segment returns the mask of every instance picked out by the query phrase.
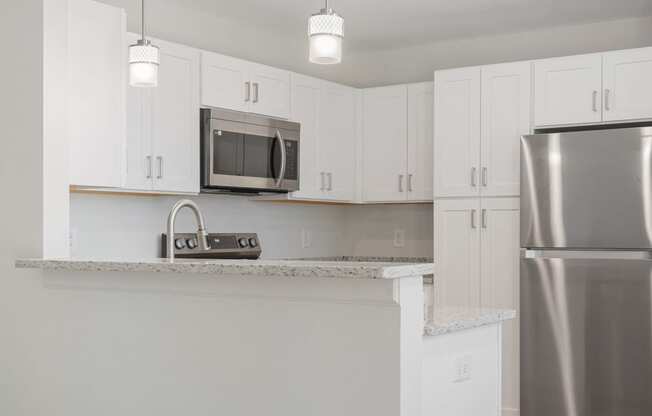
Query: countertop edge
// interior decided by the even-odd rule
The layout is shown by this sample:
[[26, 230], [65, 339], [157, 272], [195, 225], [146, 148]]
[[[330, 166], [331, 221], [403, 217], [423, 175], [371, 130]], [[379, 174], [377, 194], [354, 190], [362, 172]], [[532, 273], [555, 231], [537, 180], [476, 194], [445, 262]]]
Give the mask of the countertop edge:
[[438, 336], [495, 324], [516, 318], [516, 311], [511, 309], [468, 308], [441, 308], [433, 310], [433, 319], [427, 321], [424, 325], [424, 337]]

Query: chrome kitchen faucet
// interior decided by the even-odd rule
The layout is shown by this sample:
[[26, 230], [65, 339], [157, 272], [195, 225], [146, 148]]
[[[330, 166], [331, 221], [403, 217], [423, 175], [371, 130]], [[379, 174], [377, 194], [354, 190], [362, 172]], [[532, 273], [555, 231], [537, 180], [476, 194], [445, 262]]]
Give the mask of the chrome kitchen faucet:
[[177, 202], [172, 208], [168, 218], [167, 227], [167, 257], [170, 261], [174, 259], [174, 246], [175, 242], [174, 233], [174, 228], [177, 214], [182, 208], [187, 207], [193, 211], [198, 226], [197, 235], [197, 241], [201, 250], [208, 250], [209, 247], [207, 238], [208, 234], [206, 230], [204, 219], [202, 214], [197, 204], [190, 200], [185, 199]]

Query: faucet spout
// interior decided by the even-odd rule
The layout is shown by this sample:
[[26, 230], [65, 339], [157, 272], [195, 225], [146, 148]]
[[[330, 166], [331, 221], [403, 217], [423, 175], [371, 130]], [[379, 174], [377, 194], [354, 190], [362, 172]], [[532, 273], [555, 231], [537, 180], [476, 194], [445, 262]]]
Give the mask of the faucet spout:
[[167, 259], [174, 260], [175, 238], [174, 239], [176, 216], [181, 209], [185, 207], [189, 208], [194, 214], [198, 226], [197, 235], [198, 244], [200, 249], [205, 250], [209, 249], [208, 238], [207, 240], [208, 234], [206, 230], [204, 218], [197, 204], [190, 200], [185, 199], [177, 202], [172, 208], [168, 217], [167, 226]]

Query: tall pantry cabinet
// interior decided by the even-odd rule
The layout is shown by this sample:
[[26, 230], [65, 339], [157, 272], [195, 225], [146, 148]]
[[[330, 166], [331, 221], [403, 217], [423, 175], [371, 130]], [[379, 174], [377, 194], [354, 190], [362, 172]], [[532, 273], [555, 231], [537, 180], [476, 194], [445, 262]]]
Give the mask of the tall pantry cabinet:
[[[434, 120], [434, 191], [435, 199], [434, 220], [435, 234], [436, 300], [437, 305], [518, 309], [519, 251], [519, 216], [520, 136], [531, 133], [531, 103], [532, 87], [530, 62], [513, 63], [439, 71], [435, 72]], [[503, 414], [517, 414], [519, 405], [519, 364], [518, 336], [519, 318], [504, 324], [503, 355]]]

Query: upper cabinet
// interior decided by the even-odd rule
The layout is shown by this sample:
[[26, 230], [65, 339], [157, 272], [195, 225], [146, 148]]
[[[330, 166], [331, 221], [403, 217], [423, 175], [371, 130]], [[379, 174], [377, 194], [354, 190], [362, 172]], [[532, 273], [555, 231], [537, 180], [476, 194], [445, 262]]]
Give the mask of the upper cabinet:
[[474, 196], [478, 195], [479, 189], [478, 174], [480, 153], [481, 68], [463, 68], [451, 70], [439, 71], [435, 73], [434, 128], [434, 192], [436, 197], [451, 197]]
[[89, 0], [69, 0], [68, 43], [68, 71], [67, 90], [68, 120], [67, 125], [70, 150], [69, 174], [71, 185], [101, 187], [120, 187], [123, 182], [125, 146], [125, 94], [126, 70], [125, 66], [126, 54], [125, 40], [126, 32], [126, 18], [124, 10]]
[[531, 65], [528, 61], [471, 68], [441, 71], [435, 73], [435, 170], [435, 197], [519, 196], [520, 159], [520, 137], [531, 132]]
[[420, 83], [367, 89], [363, 91], [362, 153], [361, 157], [362, 169], [362, 198], [364, 202], [432, 201], [432, 166], [433, 144], [432, 131], [433, 83]]
[[603, 54], [603, 97], [604, 121], [618, 121], [647, 119], [652, 118], [652, 48], [636, 49], [612, 52]]
[[602, 118], [602, 56], [598, 54], [593, 54], [536, 61], [534, 65], [535, 81], [535, 121], [537, 126], [579, 124], [600, 122]]
[[608, 122], [622, 122], [648, 119], [652, 118], [652, 103], [649, 99], [652, 88], [652, 47], [595, 54], [548, 59], [535, 62], [535, 125], [540, 126], [575, 125]]
[[[159, 40], [152, 40], [160, 49], [160, 59], [158, 87], [149, 89], [128, 87], [127, 144], [127, 164], [125, 188], [133, 190], [184, 193], [195, 193], [199, 192], [199, 72], [200, 52], [192, 48]], [[137, 35], [130, 35], [130, 44], [136, 39]]]
[[214, 53], [203, 51], [201, 55], [201, 105], [255, 113], [285, 119], [290, 118], [290, 72]]

